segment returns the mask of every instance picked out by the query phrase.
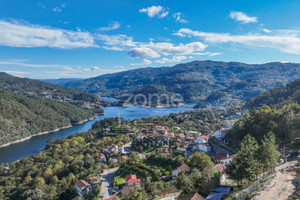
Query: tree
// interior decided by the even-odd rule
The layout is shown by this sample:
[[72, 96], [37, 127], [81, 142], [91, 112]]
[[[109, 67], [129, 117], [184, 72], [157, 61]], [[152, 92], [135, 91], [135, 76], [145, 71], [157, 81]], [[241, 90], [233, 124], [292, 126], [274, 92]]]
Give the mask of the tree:
[[227, 173], [228, 173], [230, 177], [239, 182], [246, 178], [250, 180], [252, 179], [250, 178], [256, 177], [261, 171], [261, 164], [259, 163], [258, 156], [258, 151], [259, 147], [257, 142], [254, 137], [253, 137], [249, 134], [245, 136], [240, 145], [240, 149], [236, 155], [234, 157], [233, 161], [230, 165], [229, 164], [227, 169], [228, 169]]
[[264, 138], [260, 147], [259, 148], [258, 152], [258, 157], [259, 161], [261, 164], [264, 172], [273, 170], [276, 166], [278, 162], [280, 155], [276, 148], [275, 135], [274, 133], [270, 132]]
[[194, 154], [193, 154], [190, 160], [190, 166], [196, 168], [201, 171], [207, 168], [211, 169], [212, 167], [213, 169], [214, 164], [211, 159], [206, 153], [202, 152], [198, 152]]
[[143, 200], [147, 199], [147, 195], [144, 190], [140, 190], [136, 188], [132, 189], [131, 189], [129, 193], [122, 198], [122, 200]]
[[175, 180], [175, 184], [176, 188], [181, 189], [184, 194], [188, 194], [194, 192], [195, 190], [195, 189], [192, 182], [189, 177], [184, 174], [185, 173], [180, 172], [176, 178]]

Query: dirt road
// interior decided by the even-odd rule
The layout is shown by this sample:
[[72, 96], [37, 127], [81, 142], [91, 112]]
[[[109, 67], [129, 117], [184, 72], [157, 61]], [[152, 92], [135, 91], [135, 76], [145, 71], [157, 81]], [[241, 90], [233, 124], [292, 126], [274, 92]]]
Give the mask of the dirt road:
[[295, 170], [291, 170], [296, 167], [296, 161], [290, 161], [292, 162], [287, 162], [275, 168], [275, 177], [269, 184], [264, 187], [262, 191], [258, 192], [251, 200], [288, 200], [295, 191], [296, 189], [296, 185], [297, 179], [299, 179], [296, 175]]

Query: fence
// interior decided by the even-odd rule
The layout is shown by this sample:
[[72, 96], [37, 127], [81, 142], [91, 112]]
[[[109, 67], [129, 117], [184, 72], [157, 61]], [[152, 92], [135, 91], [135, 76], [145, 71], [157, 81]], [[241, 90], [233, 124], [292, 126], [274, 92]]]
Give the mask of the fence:
[[261, 182], [265, 181], [270, 174], [270, 173], [260, 178], [256, 181], [249, 187], [236, 194], [231, 197], [234, 200], [245, 200], [247, 197], [248, 196], [256, 189]]

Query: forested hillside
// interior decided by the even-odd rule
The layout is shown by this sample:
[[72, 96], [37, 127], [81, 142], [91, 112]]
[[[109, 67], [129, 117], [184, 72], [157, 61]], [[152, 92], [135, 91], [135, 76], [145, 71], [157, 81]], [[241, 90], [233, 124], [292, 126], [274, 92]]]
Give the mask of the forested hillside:
[[272, 88], [277, 87], [297, 79], [300, 77], [300, 64], [286, 63], [269, 63], [257, 65], [255, 64], [248, 64], [233, 62], [195, 61], [190, 63], [180, 64], [171, 67], [143, 68], [116, 73], [103, 75], [93, 78], [77, 81], [73, 81], [64, 85], [75, 87], [87, 92], [97, 93], [103, 96], [109, 96], [118, 98], [125, 94], [130, 94], [137, 90], [149, 85], [155, 85], [160, 87], [168, 92], [178, 93], [182, 95], [185, 101], [194, 101], [203, 100], [211, 102], [224, 102], [242, 100], [252, 97]]
[[258, 107], [262, 105], [267, 105], [275, 107], [280, 107], [285, 104], [288, 103], [296, 103], [300, 104], [300, 79], [296, 80], [283, 86], [272, 89], [257, 96], [249, 99], [246, 101], [245, 106], [246, 108], [257, 107]]
[[92, 110], [85, 109], [81, 108], [75, 106], [64, 102], [56, 101], [48, 99], [36, 98], [29, 98], [19, 94], [14, 94], [10, 92], [2, 91], [0, 89], [0, 145], [20, 139], [42, 132], [49, 131], [76, 123], [89, 118], [93, 117], [94, 113]]
[[232, 145], [238, 145], [247, 134], [249, 134], [254, 137], [257, 141], [261, 141], [268, 133], [272, 132], [275, 134], [277, 143], [281, 145], [290, 143], [295, 141], [300, 138], [300, 105], [296, 104], [288, 104], [279, 109], [272, 109], [267, 106], [263, 106], [257, 110], [253, 109], [244, 115], [241, 119], [236, 122], [227, 137], [231, 142]]
[[44, 82], [30, 79], [26, 78], [21, 78], [12, 76], [8, 74], [1, 72], [0, 75], [0, 90], [3, 90], [24, 95], [31, 98], [34, 97], [38, 97], [68, 102], [79, 107], [87, 107], [98, 108], [109, 103], [92, 94], [86, 93], [73, 88], [67, 88], [49, 83]]

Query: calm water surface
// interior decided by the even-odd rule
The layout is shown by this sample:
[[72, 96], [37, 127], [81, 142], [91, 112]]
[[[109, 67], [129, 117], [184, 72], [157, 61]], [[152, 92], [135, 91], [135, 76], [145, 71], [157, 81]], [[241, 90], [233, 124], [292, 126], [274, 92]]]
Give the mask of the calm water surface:
[[[56, 132], [34, 137], [26, 141], [10, 145], [6, 147], [0, 148], [0, 163], [5, 162], [12, 162], [21, 158], [27, 157], [33, 155], [37, 153], [45, 147], [46, 143], [49, 139], [54, 138], [58, 139], [59, 138], [66, 137], [77, 132], [84, 132], [89, 130], [92, 126], [95, 121], [103, 119], [109, 117], [117, 117], [119, 112], [122, 118], [131, 120], [133, 119], [146, 117], [161, 116], [181, 111], [191, 110], [193, 108], [189, 107], [167, 108], [154, 108], [132, 107], [106, 107], [104, 109], [105, 115], [99, 116], [92, 120], [82, 124], [66, 129]], [[105, 99], [107, 100], [114, 101], [114, 99]], [[187, 104], [191, 106], [196, 104]]]

